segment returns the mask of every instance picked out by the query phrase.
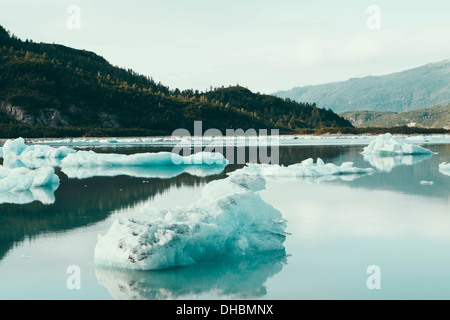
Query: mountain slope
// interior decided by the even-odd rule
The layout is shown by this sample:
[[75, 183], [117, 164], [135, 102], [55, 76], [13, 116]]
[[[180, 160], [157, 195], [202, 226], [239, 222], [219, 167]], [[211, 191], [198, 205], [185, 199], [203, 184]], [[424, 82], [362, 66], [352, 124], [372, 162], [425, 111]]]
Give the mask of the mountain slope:
[[23, 124], [44, 127], [73, 127], [112, 128], [121, 129], [128, 128], [149, 130], [155, 134], [169, 134], [174, 130], [180, 128], [193, 129], [193, 121], [203, 120], [203, 128], [216, 128], [222, 130], [230, 128], [277, 128], [288, 132], [300, 128], [351, 127], [351, 124], [331, 111], [317, 108], [312, 104], [294, 102], [266, 95], [255, 94], [242, 87], [217, 88], [206, 93], [190, 90], [172, 90], [148, 77], [111, 65], [103, 58], [91, 52], [77, 50], [60, 45], [37, 43], [30, 41], [23, 41], [11, 36], [0, 25], [0, 123]]
[[299, 87], [286, 91], [281, 91], [274, 94], [280, 97], [293, 99], [297, 101], [314, 102], [321, 108], [329, 108], [338, 113], [346, 111], [361, 110], [403, 112], [413, 110], [450, 103], [450, 59], [441, 62], [428, 64], [420, 67], [384, 76], [373, 76], [362, 78], [356, 78], [345, 81], [314, 86]]
[[448, 130], [450, 129], [450, 104], [439, 106], [398, 113], [391, 112], [371, 111], [349, 111], [341, 113], [340, 115], [352, 122], [353, 125], [357, 127], [384, 127], [407, 126], [413, 126], [427, 128], [444, 128]]

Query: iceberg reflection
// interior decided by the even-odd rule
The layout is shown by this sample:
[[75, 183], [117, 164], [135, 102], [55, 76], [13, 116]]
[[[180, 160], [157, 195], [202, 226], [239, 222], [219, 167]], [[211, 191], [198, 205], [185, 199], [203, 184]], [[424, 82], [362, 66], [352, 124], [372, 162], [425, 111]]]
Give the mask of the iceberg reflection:
[[154, 178], [167, 179], [176, 177], [184, 173], [187, 173], [193, 176], [204, 177], [221, 174], [225, 170], [225, 165], [208, 165], [186, 166], [179, 165], [181, 166], [152, 166], [148, 167], [142, 166], [115, 166], [93, 167], [63, 167], [62, 172], [72, 179], [85, 179], [95, 177], [113, 177], [125, 175], [127, 176], [139, 178]]
[[215, 298], [251, 299], [266, 296], [267, 290], [264, 284], [268, 279], [281, 271], [286, 262], [286, 254], [274, 253], [243, 259], [228, 259], [224, 261], [211, 261], [188, 266], [155, 271], [147, 271], [112, 269], [96, 266], [95, 274], [99, 283], [108, 289], [113, 298], [119, 300], [166, 300], [203, 295]]
[[32, 188], [28, 190], [22, 191], [18, 191], [0, 192], [0, 204], [8, 203], [11, 204], [26, 204], [38, 201], [45, 205], [49, 205], [55, 203], [55, 197], [54, 193], [59, 187], [54, 185], [53, 186]]
[[432, 157], [432, 154], [410, 155], [389, 156], [385, 156], [373, 154], [364, 154], [364, 160], [370, 163], [374, 167], [379, 170], [385, 172], [391, 172], [394, 168], [398, 166], [405, 165], [411, 166], [426, 160]]

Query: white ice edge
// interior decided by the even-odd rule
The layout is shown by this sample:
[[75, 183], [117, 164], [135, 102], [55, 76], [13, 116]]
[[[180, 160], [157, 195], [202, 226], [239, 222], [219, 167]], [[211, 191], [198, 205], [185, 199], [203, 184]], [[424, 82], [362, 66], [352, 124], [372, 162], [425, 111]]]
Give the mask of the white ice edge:
[[[207, 145], [221, 147], [221, 146], [252, 145], [258, 146], [262, 143], [277, 144], [286, 146], [305, 145], [367, 145], [374, 139], [374, 135], [323, 135], [319, 136], [305, 135], [287, 135], [273, 136], [262, 135], [249, 137], [237, 136], [227, 136], [219, 138], [215, 137], [186, 137], [172, 136], [150, 137], [124, 138], [87, 138], [79, 139], [75, 138], [65, 139], [31, 139], [30, 144], [36, 145], [65, 146], [111, 146], [124, 145], [131, 146], [135, 145], [152, 146], [174, 146], [182, 142], [187, 143], [196, 143], [203, 146]], [[400, 141], [404, 142], [421, 144], [445, 144], [450, 143], [450, 134], [410, 135], [399, 134], [393, 136]]]
[[23, 167], [10, 169], [0, 165], [0, 203], [13, 203], [22, 204], [32, 202], [35, 200], [39, 201], [45, 204], [50, 204], [55, 201], [53, 193], [59, 186], [60, 182], [59, 178], [52, 167], [43, 167], [35, 170], [31, 170]]
[[445, 175], [450, 176], [450, 163], [449, 163], [444, 162], [439, 165], [439, 172]]
[[411, 155], [429, 155], [433, 154], [433, 152], [420, 146], [401, 141], [389, 133], [377, 136], [368, 146], [364, 148], [363, 154], [366, 155], [388, 156]]

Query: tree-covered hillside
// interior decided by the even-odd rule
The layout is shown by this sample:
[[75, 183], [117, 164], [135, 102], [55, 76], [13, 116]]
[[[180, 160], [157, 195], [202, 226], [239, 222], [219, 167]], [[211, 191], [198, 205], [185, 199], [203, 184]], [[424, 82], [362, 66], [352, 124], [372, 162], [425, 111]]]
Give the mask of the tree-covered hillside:
[[256, 94], [239, 86], [224, 88], [213, 88], [208, 92], [189, 90], [170, 89], [148, 77], [112, 65], [103, 58], [91, 52], [69, 48], [61, 45], [38, 43], [29, 40], [23, 41], [12, 35], [0, 26], [0, 136], [10, 136], [19, 130], [43, 132], [42, 127], [52, 132], [52, 128], [65, 128], [69, 132], [77, 132], [89, 134], [78, 128], [89, 128], [89, 133], [93, 136], [97, 132], [107, 132], [120, 134], [132, 130], [137, 133], [156, 134], [169, 134], [178, 127], [192, 130], [194, 120], [203, 120], [203, 129], [212, 128], [224, 129], [277, 128], [287, 132], [300, 128], [352, 127], [350, 123], [329, 110], [319, 109], [314, 104], [300, 103], [267, 95]]
[[368, 111], [354, 111], [344, 112], [339, 115], [351, 121], [354, 126], [359, 127], [382, 127], [380, 128], [403, 126], [409, 126], [427, 128], [443, 128], [450, 129], [450, 104], [438, 106], [411, 111], [398, 113], [390, 112]]

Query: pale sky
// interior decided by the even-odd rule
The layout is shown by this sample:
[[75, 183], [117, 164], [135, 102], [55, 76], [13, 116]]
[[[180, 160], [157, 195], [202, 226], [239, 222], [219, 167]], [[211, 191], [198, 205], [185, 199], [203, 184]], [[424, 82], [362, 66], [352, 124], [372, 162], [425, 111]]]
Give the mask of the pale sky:
[[[299, 86], [345, 80], [349, 78], [391, 73], [450, 58], [450, 0], [411, 1], [363, 0], [326, 1], [282, 0], [275, 1], [261, 0], [166, 0], [162, 1], [146, 0], [109, 1], [81, 0], [0, 0], [0, 24], [23, 40], [32, 39], [37, 42], [57, 43], [76, 48], [92, 51], [104, 57], [111, 63], [154, 78], [171, 88], [204, 90], [212, 86], [242, 85], [255, 92], [270, 93]], [[66, 10], [71, 4], [80, 7], [80, 30], [69, 30], [66, 22], [71, 16]], [[368, 30], [367, 21], [372, 15], [366, 11], [371, 4], [380, 8], [380, 30]]]

